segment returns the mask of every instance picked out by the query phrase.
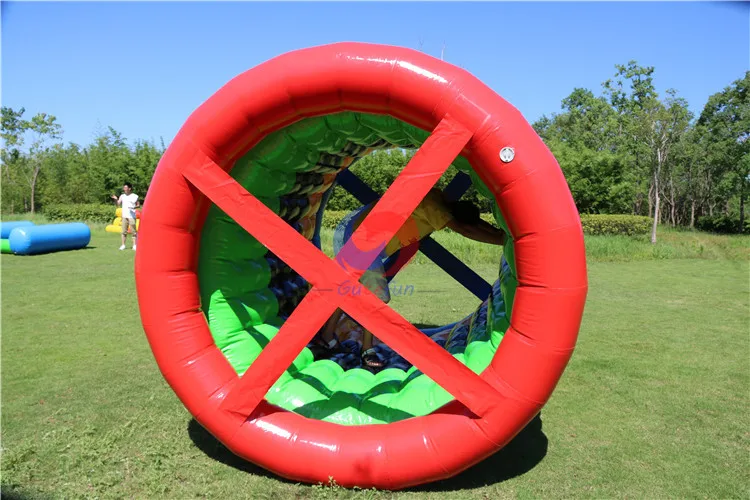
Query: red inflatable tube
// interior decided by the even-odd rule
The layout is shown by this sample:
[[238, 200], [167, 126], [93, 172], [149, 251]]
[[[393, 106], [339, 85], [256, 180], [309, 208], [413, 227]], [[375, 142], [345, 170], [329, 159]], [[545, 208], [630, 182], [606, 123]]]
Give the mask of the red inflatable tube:
[[[397, 489], [450, 477], [493, 454], [511, 440], [540, 410], [552, 393], [574, 349], [587, 291], [585, 253], [579, 216], [562, 173], [552, 154], [519, 112], [469, 73], [416, 51], [381, 45], [343, 43], [301, 50], [277, 57], [234, 78], [191, 115], [160, 161], [149, 191], [149, 203], [142, 213], [136, 262], [137, 289], [143, 326], [162, 374], [196, 420], [236, 454], [290, 480], [317, 483], [334, 479], [339, 485]], [[460, 150], [493, 193], [514, 238], [518, 284], [510, 326], [490, 366], [478, 377], [418, 333], [409, 323], [364, 290], [361, 298], [315, 293], [315, 289], [353, 276], [328, 259], [227, 175], [236, 160], [267, 134], [302, 119], [346, 110], [387, 114], [434, 133], [360, 227], [372, 226], [351, 239], [363, 244], [394, 233], [397, 222], [376, 226], [377, 211], [387, 209], [398, 218], [407, 216]], [[385, 425], [345, 426], [314, 420], [271, 406], [262, 399], [265, 391], [288, 366], [330, 311], [340, 306], [457, 398], [433, 414]], [[240, 378], [214, 344], [200, 305], [196, 267], [202, 223], [213, 202], [315, 286], [246, 373]], [[514, 155], [499, 157], [503, 148], [512, 148]], [[404, 201], [404, 188], [412, 198]]]

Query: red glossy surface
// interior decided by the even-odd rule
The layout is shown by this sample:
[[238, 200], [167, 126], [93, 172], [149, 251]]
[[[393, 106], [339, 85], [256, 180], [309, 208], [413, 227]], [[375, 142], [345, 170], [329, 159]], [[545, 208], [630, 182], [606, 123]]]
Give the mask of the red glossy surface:
[[[587, 291], [583, 236], [575, 205], [555, 159], [520, 113], [469, 73], [418, 52], [390, 46], [344, 43], [302, 50], [282, 55], [234, 78], [193, 113], [166, 152], [154, 176], [141, 221], [135, 269], [142, 321], [155, 357], [166, 380], [196, 419], [235, 453], [286, 478], [309, 482], [327, 482], [331, 476], [340, 485], [397, 489], [452, 476], [492, 454], [507, 443], [537, 413], [550, 396], [574, 348]], [[285, 256], [283, 248], [300, 236], [218, 169], [226, 171], [264, 135], [303, 118], [342, 110], [386, 113], [427, 130], [434, 130], [443, 119], [457, 130], [469, 130], [469, 140], [439, 153], [440, 163], [461, 149], [496, 198], [515, 240], [519, 284], [509, 330], [490, 366], [478, 378], [427, 339], [418, 339], [412, 326], [368, 292], [359, 297], [339, 296], [335, 305], [313, 293], [308, 301], [324, 305], [305, 322], [295, 318], [301, 329], [258, 358], [275, 372], [265, 376], [238, 377], [214, 344], [199, 305], [196, 265], [201, 226], [211, 200], [236, 215], [235, 219], [316, 286], [353, 276], [300, 242]], [[258, 402], [259, 395], [294, 358], [314, 328], [338, 304], [475, 411], [476, 415], [457, 401], [432, 414], [385, 425], [350, 427], [317, 421]], [[417, 179], [420, 174], [402, 179], [416, 201], [403, 202], [398, 190], [381, 201], [397, 214], [408, 214], [436, 178]], [[387, 224], [366, 229], [357, 238], [363, 249], [390, 230]], [[511, 163], [500, 162], [499, 150], [507, 146], [516, 149]], [[255, 217], [242, 216], [241, 209], [253, 209]]]

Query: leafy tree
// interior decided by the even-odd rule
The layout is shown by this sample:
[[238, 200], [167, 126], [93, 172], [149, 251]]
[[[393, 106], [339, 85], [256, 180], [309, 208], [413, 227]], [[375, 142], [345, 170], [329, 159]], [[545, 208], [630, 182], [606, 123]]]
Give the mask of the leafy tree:
[[23, 145], [23, 134], [25, 127], [24, 121], [22, 117], [25, 112], [25, 108], [21, 108], [16, 111], [9, 107], [2, 106], [0, 138], [1, 137], [3, 141], [3, 145], [1, 151], [3, 164], [5, 165], [12, 161], [14, 157], [18, 157], [20, 154], [19, 148]]
[[644, 102], [638, 113], [638, 133], [649, 147], [650, 159], [650, 169], [652, 180], [651, 190], [654, 197], [653, 225], [651, 235], [651, 242], [656, 243], [656, 229], [661, 217], [662, 180], [666, 177], [673, 179], [670, 169], [672, 162], [671, 154], [674, 147], [681, 139], [687, 130], [691, 119], [691, 115], [687, 107], [687, 103], [684, 99], [676, 97], [676, 91], [668, 90], [669, 97], [663, 103], [655, 99]]
[[635, 61], [630, 61], [625, 65], [615, 65], [617, 71], [613, 79], [606, 80], [602, 85], [605, 97], [616, 112], [616, 150], [627, 158], [629, 176], [634, 188], [633, 214], [643, 214], [643, 201], [645, 197], [648, 204], [648, 215], [653, 214], [654, 188], [651, 173], [652, 161], [648, 143], [645, 139], [644, 119], [655, 106], [658, 98], [653, 82], [654, 67], [642, 67]]
[[545, 116], [535, 124], [535, 128], [542, 138], [552, 141], [559, 141], [577, 149], [586, 149], [596, 151], [613, 151], [617, 139], [616, 114], [611, 105], [602, 97], [595, 97], [591, 90], [576, 88], [571, 94], [562, 101], [563, 113], [555, 115], [550, 119]]
[[24, 142], [24, 126], [23, 115], [26, 109], [15, 110], [9, 107], [2, 107], [0, 134], [3, 142], [0, 152], [0, 159], [2, 163], [2, 183], [2, 200], [3, 206], [12, 212], [23, 207], [23, 196], [18, 181], [19, 171], [23, 166], [25, 160], [20, 150]]
[[739, 232], [744, 231], [745, 203], [750, 184], [750, 133], [750, 98], [748, 94], [750, 85], [750, 70], [742, 77], [721, 91], [711, 96], [698, 119], [701, 135], [708, 147], [704, 152], [714, 169], [714, 175], [718, 180], [717, 188], [722, 199], [726, 201], [727, 209], [732, 196], [739, 198]]
[[[17, 110], [7, 107], [2, 107], [2, 132], [3, 146], [1, 155], [3, 164], [3, 205], [14, 211], [18, 207], [20, 198], [22, 208], [34, 213], [37, 206], [36, 194], [41, 171], [50, 152], [51, 142], [60, 139], [62, 132], [62, 128], [54, 116], [43, 113], [39, 113], [30, 120], [23, 119], [25, 108]], [[27, 135], [31, 135], [31, 142], [28, 152], [24, 153], [22, 149]], [[22, 183], [28, 186], [28, 192], [24, 192], [21, 187]]]
[[62, 134], [62, 128], [56, 121], [56, 117], [45, 113], [38, 113], [29, 121], [23, 124], [24, 128], [32, 133], [32, 142], [29, 151], [29, 168], [26, 175], [30, 190], [30, 210], [33, 215], [37, 204], [35, 199], [37, 183], [39, 179], [39, 175], [50, 153], [50, 141], [60, 139]]
[[671, 225], [685, 225], [685, 218], [689, 219], [687, 225], [691, 228], [695, 228], [696, 212], [697, 208], [705, 197], [706, 187], [704, 172], [706, 163], [700, 154], [700, 148], [697, 138], [695, 127], [689, 129], [675, 145], [673, 155], [674, 160], [673, 167], [670, 171], [669, 186], [669, 195], [668, 202], [670, 206]]

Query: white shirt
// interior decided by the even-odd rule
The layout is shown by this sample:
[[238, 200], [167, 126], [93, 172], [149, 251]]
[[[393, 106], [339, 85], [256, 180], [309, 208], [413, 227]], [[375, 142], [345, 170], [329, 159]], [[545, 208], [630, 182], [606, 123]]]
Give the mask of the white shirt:
[[139, 196], [133, 193], [129, 194], [130, 195], [123, 194], [118, 198], [122, 205], [122, 218], [136, 219], [135, 207], [138, 200]]

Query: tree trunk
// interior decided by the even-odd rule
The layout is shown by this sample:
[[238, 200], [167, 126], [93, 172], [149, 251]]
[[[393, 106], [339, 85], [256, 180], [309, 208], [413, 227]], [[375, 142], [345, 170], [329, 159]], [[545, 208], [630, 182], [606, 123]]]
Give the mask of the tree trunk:
[[640, 191], [640, 181], [636, 185], [636, 194], [634, 203], [633, 214], [636, 215], [642, 215], [642, 207], [643, 199], [642, 194]]
[[654, 186], [655, 184], [654, 195], [655, 199], [654, 206], [654, 216], [652, 225], [651, 238], [651, 243], [654, 244], [656, 243], [656, 236], [657, 226], [659, 221], [660, 215], [660, 198], [659, 194], [658, 177], [658, 169], [654, 176]]
[[35, 167], [32, 177], [31, 183], [30, 185], [31, 189], [30, 198], [30, 211], [33, 215], [35, 212], [35, 192], [36, 184], [39, 172], [39, 167]]
[[648, 208], [649, 212], [647, 213], [651, 214], [654, 213], [653, 208], [653, 189], [654, 187], [652, 182], [649, 187], [648, 196]]
[[743, 178], [742, 183], [743, 183], [740, 192], [740, 206], [739, 210], [740, 214], [739, 221], [740, 225], [739, 232], [744, 234], [744, 227], [745, 213], [744, 209], [745, 203], [745, 188], [744, 186], [745, 182]]
[[695, 217], [695, 201], [694, 198], [691, 202], [690, 222], [690, 224], [689, 228], [694, 229]]
[[670, 172], [670, 190], [671, 208], [670, 206], [671, 212], [670, 211], [671, 219], [671, 224], [674, 228], [677, 224], [676, 203], [675, 196], [675, 192], [673, 178], [672, 174]]
[[660, 190], [659, 181], [663, 159], [664, 159], [662, 155], [661, 150], [657, 149], [656, 154], [656, 165], [654, 171], [653, 184], [652, 182], [654, 193], [654, 217], [652, 226], [651, 239], [652, 244], [656, 244], [656, 234], [657, 226], [660, 220]]

